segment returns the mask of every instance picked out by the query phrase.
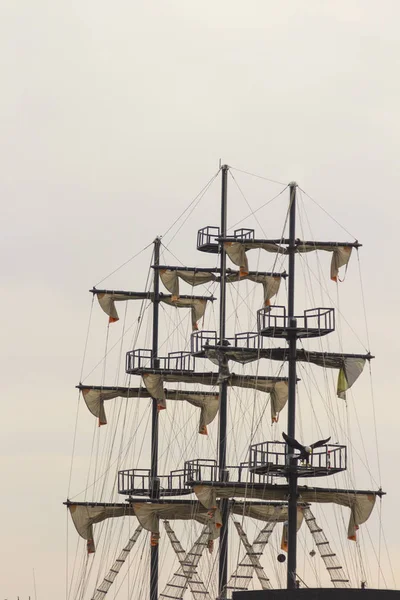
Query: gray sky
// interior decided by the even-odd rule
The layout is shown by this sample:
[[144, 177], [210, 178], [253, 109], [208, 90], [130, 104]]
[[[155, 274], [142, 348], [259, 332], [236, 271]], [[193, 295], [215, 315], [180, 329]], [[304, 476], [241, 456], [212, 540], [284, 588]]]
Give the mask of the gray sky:
[[[1, 439], [2, 529], [0, 590], [4, 598], [33, 597], [32, 568], [36, 574], [38, 599], [61, 598], [65, 590], [65, 514], [61, 504], [66, 496], [76, 404], [74, 385], [78, 383], [89, 308], [87, 289], [166, 229], [218, 168], [218, 158], [231, 165], [283, 181], [295, 180], [364, 243], [363, 267], [372, 349], [375, 355], [375, 391], [381, 435], [381, 464], [384, 487], [391, 493], [383, 506], [389, 548], [399, 556], [399, 524], [393, 513], [397, 506], [398, 482], [392, 480], [390, 464], [396, 451], [389, 439], [398, 432], [399, 413], [397, 403], [399, 285], [395, 267], [397, 261], [399, 125], [399, 2], [386, 0], [288, 1], [167, 1], [133, 2], [23, 0], [3, 3], [0, 9], [1, 80], [0, 113], [1, 122], [2, 302], [3, 429]], [[264, 200], [251, 197], [255, 207]], [[198, 226], [208, 224], [204, 214]]]

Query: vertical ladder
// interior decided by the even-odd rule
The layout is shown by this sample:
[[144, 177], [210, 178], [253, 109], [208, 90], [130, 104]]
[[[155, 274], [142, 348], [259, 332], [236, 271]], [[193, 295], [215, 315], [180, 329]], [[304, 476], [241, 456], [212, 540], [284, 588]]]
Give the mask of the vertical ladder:
[[93, 595], [91, 600], [103, 600], [110, 588], [120, 570], [122, 566], [136, 542], [142, 530], [142, 526], [139, 525], [135, 531], [134, 535], [130, 538], [127, 544], [123, 549], [107, 574], [104, 578], [101, 584], [95, 591]]
[[209, 531], [208, 524], [204, 527], [201, 534], [192, 547], [189, 552], [185, 552], [175, 534], [168, 521], [164, 521], [165, 529], [179, 561], [180, 567], [167, 584], [163, 591], [160, 595], [160, 599], [166, 599], [181, 600], [188, 587], [191, 589], [193, 600], [212, 600], [204, 584], [197, 573], [197, 568], [204, 549], [208, 545]]
[[247, 552], [240, 561], [236, 569], [232, 574], [226, 586], [226, 590], [231, 590], [236, 591], [247, 590], [253, 577], [254, 569], [261, 585], [262, 589], [272, 589], [271, 583], [259, 561], [259, 557], [262, 553], [276, 524], [276, 521], [268, 523], [260, 532], [254, 541], [252, 546], [239, 522], [234, 522], [240, 538]]
[[320, 555], [324, 562], [332, 583], [335, 588], [349, 588], [350, 584], [349, 580], [346, 576], [344, 569], [340, 564], [336, 554], [332, 552], [330, 545], [322, 529], [319, 527], [313, 514], [309, 507], [304, 507], [304, 517], [308, 527], [312, 535]]

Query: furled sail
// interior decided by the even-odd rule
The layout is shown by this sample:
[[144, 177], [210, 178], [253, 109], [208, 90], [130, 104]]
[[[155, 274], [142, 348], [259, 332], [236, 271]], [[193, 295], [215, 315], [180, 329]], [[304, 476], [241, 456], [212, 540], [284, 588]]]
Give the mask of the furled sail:
[[[115, 304], [117, 302], [132, 300], [149, 300], [153, 301], [154, 297], [154, 293], [150, 292], [135, 292], [104, 290], [97, 290], [94, 288], [90, 291], [95, 294], [102, 309], [109, 317], [109, 322], [112, 323], [119, 320], [118, 313]], [[207, 302], [215, 300], [212, 296], [208, 297], [187, 296], [175, 297], [170, 295], [160, 294], [159, 298], [161, 302], [179, 308], [191, 308], [192, 324], [193, 331], [198, 330], [198, 322], [204, 315]]]
[[[353, 491], [317, 488], [313, 488], [306, 486], [298, 486], [299, 502], [333, 503], [351, 508], [351, 514], [348, 529], [348, 539], [356, 540], [356, 532], [361, 524], [367, 521], [375, 505], [376, 496], [382, 494], [381, 492], [365, 491]], [[192, 487], [199, 501], [208, 509], [217, 505], [217, 498], [230, 498], [237, 497], [268, 500], [284, 500], [288, 498], [289, 490], [288, 485], [256, 484], [247, 483], [243, 486], [234, 484], [222, 486], [215, 484], [203, 483]]]
[[87, 541], [88, 554], [95, 552], [95, 547], [93, 533], [93, 525], [110, 518], [130, 516], [136, 517], [142, 527], [156, 536], [159, 536], [159, 519], [184, 520], [195, 520], [202, 524], [208, 524], [210, 528], [210, 539], [218, 538], [220, 517], [219, 510], [213, 511], [204, 508], [201, 504], [196, 502], [178, 503], [161, 502], [157, 503], [141, 501], [128, 504], [94, 503], [67, 503], [75, 527], [79, 535]]
[[249, 272], [249, 267], [246, 252], [251, 249], [261, 249], [275, 253], [285, 253], [285, 248], [276, 243], [265, 241], [266, 242], [253, 240], [247, 242], [231, 241], [224, 241], [224, 247], [226, 252], [231, 261], [236, 265], [240, 267], [240, 276], [246, 276]]
[[[289, 253], [287, 248], [282, 245], [288, 242], [288, 240], [282, 240], [280, 244], [273, 240], [247, 240], [242, 242], [237, 240], [233, 241], [224, 241], [224, 247], [228, 256], [233, 263], [240, 267], [240, 272], [243, 277], [250, 272], [246, 252], [252, 249], [262, 249], [271, 252], [285, 254]], [[353, 247], [359, 247], [358, 242], [352, 243], [318, 242], [296, 240], [296, 251], [300, 253], [309, 252], [319, 250], [330, 252], [332, 253], [330, 276], [333, 281], [337, 281], [340, 268], [348, 265]]]
[[336, 282], [338, 281], [339, 269], [344, 266], [347, 268], [348, 264], [354, 244], [346, 244], [328, 245], [328, 243], [312, 242], [302, 242], [298, 241], [297, 246], [297, 251], [301, 253], [314, 251], [317, 250], [332, 252], [332, 255], [330, 271], [330, 276], [331, 280]]
[[[271, 403], [271, 417], [274, 422], [278, 420], [280, 411], [284, 408], [288, 397], [288, 386], [286, 378], [274, 377], [270, 377], [240, 376], [233, 373], [227, 377], [228, 385], [254, 389], [263, 392], [270, 393]], [[164, 387], [164, 382], [200, 383], [198, 384], [214, 386], [219, 383], [219, 373], [196, 373], [184, 374], [180, 373], [174, 374], [168, 373], [143, 373], [143, 380], [146, 387], [152, 397], [158, 400], [160, 409], [166, 408], [166, 399]]]
[[[210, 529], [210, 539], [216, 539], [219, 535], [219, 531], [222, 521], [220, 511], [216, 505], [205, 507], [204, 503], [195, 501], [181, 502], [156, 502], [144, 500], [127, 504], [119, 503], [82, 503], [66, 502], [68, 507], [75, 527], [79, 535], [87, 541], [88, 554], [95, 552], [95, 547], [93, 531], [93, 525], [110, 518], [116, 518], [128, 516], [136, 517], [142, 527], [156, 536], [159, 536], [159, 521], [164, 519], [173, 520], [195, 520], [203, 525], [208, 524]], [[280, 504], [245, 503], [235, 502], [230, 508], [232, 513], [238, 515], [244, 515], [263, 521], [284, 522], [288, 519], [287, 506]], [[302, 512], [299, 507], [298, 516], [299, 527], [302, 521]]]
[[[86, 404], [91, 413], [99, 418], [99, 425], [103, 425], [107, 424], [106, 414], [104, 408], [104, 402], [118, 397], [131, 398], [151, 398], [153, 397], [146, 388], [113, 387], [87, 386], [80, 385], [78, 387], [81, 391]], [[204, 392], [164, 389], [165, 399], [179, 401], [186, 401], [200, 409], [199, 433], [203, 434], [207, 434], [207, 425], [211, 423], [217, 414], [219, 405], [219, 399], [218, 395], [211, 392]]]
[[[303, 362], [308, 362], [324, 368], [334, 368], [339, 370], [337, 385], [337, 396], [345, 400], [347, 390], [351, 388], [363, 371], [366, 361], [374, 358], [369, 354], [351, 354], [324, 352], [309, 351], [302, 349], [296, 349], [296, 360]], [[225, 359], [244, 364], [264, 358], [281, 361], [288, 360], [289, 353], [288, 348], [245, 348], [224, 346], [214, 347], [210, 346], [205, 349], [205, 355], [216, 364], [218, 364], [218, 353], [223, 352]]]
[[[218, 281], [219, 277], [212, 271], [181, 269], [160, 269], [160, 277], [162, 282], [166, 288], [172, 295], [173, 300], [180, 298], [179, 279], [193, 286], [202, 285], [214, 281]], [[267, 307], [270, 303], [271, 298], [276, 295], [279, 289], [282, 275], [278, 274], [269, 274], [254, 272], [249, 272], [243, 275], [236, 271], [227, 273], [226, 282], [233, 283], [246, 279], [263, 285], [264, 303]]]

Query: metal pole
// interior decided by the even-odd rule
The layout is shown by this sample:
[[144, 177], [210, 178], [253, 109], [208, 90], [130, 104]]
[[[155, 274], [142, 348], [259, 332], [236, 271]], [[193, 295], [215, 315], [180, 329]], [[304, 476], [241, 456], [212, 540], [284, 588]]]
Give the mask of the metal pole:
[[[157, 400], [152, 399], [152, 419], [151, 442], [151, 461], [150, 484], [150, 494], [152, 499], [159, 499], [158, 463], [158, 430], [159, 426], [158, 419], [158, 411]], [[158, 348], [158, 334], [159, 312], [159, 270], [154, 268], [154, 283], [153, 290], [154, 294], [153, 307], [152, 357], [152, 369], [159, 369]], [[150, 600], [158, 600], [158, 578], [159, 548], [158, 544], [151, 547], [150, 574]], [[161, 240], [158, 236], [154, 241], [154, 266], [160, 265], [160, 250]]]
[[[226, 452], [227, 442], [226, 438], [227, 428], [227, 381], [225, 380], [220, 382], [219, 389], [220, 402], [219, 411], [219, 481], [227, 481], [228, 477], [228, 473], [226, 469]], [[219, 597], [223, 598], [225, 593], [224, 589], [227, 583], [228, 551], [229, 500], [221, 500], [221, 508], [222, 526], [220, 532], [219, 559]], [[220, 267], [221, 271], [220, 288], [220, 314], [219, 343], [224, 345], [225, 335], [226, 305], [226, 254], [223, 242], [220, 242]], [[221, 225], [220, 236], [225, 239], [227, 231], [227, 177], [229, 168], [226, 164], [221, 167], [222, 174], [221, 195]], [[219, 371], [222, 375], [222, 366], [220, 363]]]
[[[295, 437], [296, 388], [296, 353], [297, 335], [296, 328], [297, 324], [294, 314], [295, 270], [295, 263], [296, 241], [295, 233], [296, 227], [296, 183], [290, 183], [290, 190], [289, 242], [288, 250], [289, 254], [288, 277], [288, 318], [289, 326], [287, 340], [289, 345], [288, 394], [288, 424], [287, 429], [289, 437]], [[287, 452], [290, 457], [289, 462], [290, 469], [288, 475], [289, 492], [288, 515], [288, 552], [287, 575], [287, 589], [296, 589], [296, 566], [297, 544], [297, 464], [291, 455], [294, 451], [287, 446]]]

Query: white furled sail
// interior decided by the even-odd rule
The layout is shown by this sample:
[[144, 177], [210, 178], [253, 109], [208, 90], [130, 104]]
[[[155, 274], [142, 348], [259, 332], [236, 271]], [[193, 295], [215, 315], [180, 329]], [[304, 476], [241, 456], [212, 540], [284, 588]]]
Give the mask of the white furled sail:
[[[227, 378], [227, 385], [253, 389], [263, 392], [270, 393], [271, 401], [271, 415], [273, 423], [278, 420], [280, 411], [283, 409], [287, 401], [288, 393], [287, 381], [281, 380], [285, 378], [241, 376], [232, 373]], [[166, 397], [164, 389], [164, 383], [169, 382], [196, 383], [212, 386], [217, 385], [219, 381], [219, 373], [185, 374], [171, 374], [143, 373], [143, 379], [144, 383], [151, 396], [157, 400], [160, 409], [166, 409]], [[212, 417], [209, 415], [205, 416], [209, 424], [215, 416], [214, 409], [218, 410], [218, 406], [212, 404]], [[206, 408], [209, 412], [208, 402]]]
[[[296, 252], [303, 253], [319, 250], [331, 252], [332, 254], [330, 273], [330, 277], [333, 281], [337, 281], [340, 268], [348, 265], [353, 247], [358, 247], [359, 243], [343, 243], [305, 242], [298, 240], [296, 242]], [[271, 252], [282, 254], [287, 254], [287, 248], [281, 244], [266, 240], [251, 240], [242, 242], [236, 241], [224, 241], [224, 247], [231, 261], [236, 265], [240, 267], [240, 273], [245, 277], [249, 270], [248, 260], [246, 254], [248, 250], [255, 249], [262, 249]]]
[[[109, 317], [109, 322], [113, 323], [119, 320], [119, 318], [115, 303], [118, 302], [133, 300], [149, 300], [154, 301], [154, 294], [150, 292], [135, 292], [104, 290], [98, 290], [94, 288], [90, 291], [95, 294], [102, 309]], [[176, 308], [191, 308], [192, 326], [193, 331], [198, 330], [198, 323], [205, 313], [206, 307], [208, 301], [214, 301], [213, 297], [204, 297], [188, 296], [178, 297], [167, 295], [160, 295], [160, 301]]]
[[[91, 413], [99, 419], [99, 425], [106, 425], [107, 421], [104, 408], [104, 402], [118, 397], [131, 398], [151, 398], [153, 397], [146, 388], [127, 388], [123, 387], [107, 388], [99, 386], [85, 386], [82, 385], [78, 386], [81, 390], [86, 404]], [[165, 389], [163, 393], [166, 399], [174, 401], [185, 401], [196, 407], [200, 408], [199, 433], [205, 435], [207, 434], [207, 427], [214, 419], [218, 411], [219, 401], [218, 394], [210, 392], [203, 392]]]
[[[357, 531], [360, 525], [367, 521], [375, 505], [376, 496], [381, 492], [364, 491], [328, 490], [303, 486], [298, 486], [299, 502], [332, 503], [351, 508], [351, 513], [348, 528], [348, 538], [355, 541]], [[282, 485], [261, 484], [229, 485], [221, 487], [216, 484], [208, 485], [204, 483], [200, 485], [194, 485], [193, 489], [199, 501], [207, 508], [215, 506], [218, 498], [228, 498], [239, 497], [244, 498], [277, 501], [286, 500], [288, 493], [288, 485]]]
[[[165, 287], [172, 295], [172, 300], [177, 300], [180, 296], [180, 292], [179, 279], [193, 286], [203, 285], [206, 283], [219, 281], [220, 279], [215, 273], [209, 272], [192, 270], [166, 269], [160, 271], [160, 277]], [[235, 283], [246, 279], [263, 285], [264, 303], [267, 307], [270, 303], [270, 299], [278, 293], [282, 277], [278, 274], [270, 275], [254, 272], [247, 272], [245, 275], [240, 272], [229, 272], [226, 277], [227, 283]]]

